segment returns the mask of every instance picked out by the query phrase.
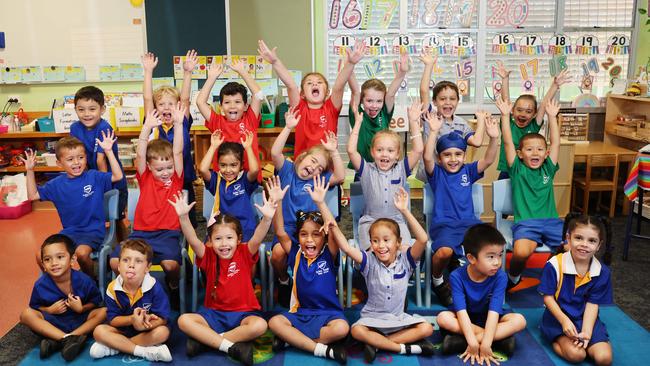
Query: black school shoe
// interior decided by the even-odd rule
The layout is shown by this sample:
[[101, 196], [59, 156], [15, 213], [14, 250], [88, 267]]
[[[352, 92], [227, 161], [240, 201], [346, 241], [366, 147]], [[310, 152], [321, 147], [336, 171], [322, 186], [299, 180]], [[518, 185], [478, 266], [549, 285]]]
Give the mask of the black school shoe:
[[368, 344], [364, 344], [363, 348], [364, 360], [367, 363], [373, 363], [376, 357], [377, 350], [375, 347]]
[[437, 286], [433, 286], [433, 291], [436, 295], [440, 302], [443, 306], [448, 307], [452, 305], [453, 301], [451, 289], [448, 281], [444, 280], [443, 283]]
[[494, 341], [493, 344], [493, 348], [494, 348], [504, 353], [509, 357], [511, 357], [514, 352], [515, 348], [515, 336], [511, 336], [504, 339], [498, 341]]
[[465, 337], [457, 334], [449, 333], [443, 338], [442, 349], [442, 353], [447, 355], [448, 354], [455, 354], [463, 352], [467, 347], [467, 343]]
[[347, 360], [347, 353], [345, 349], [342, 344], [336, 343], [327, 346], [326, 354], [327, 358], [329, 358], [335, 360], [341, 364], [346, 364]]
[[59, 341], [47, 338], [42, 338], [40, 345], [40, 359], [46, 358], [50, 356], [61, 349], [63, 345], [62, 341]]
[[276, 354], [283, 350], [286, 346], [286, 342], [277, 336], [274, 336], [272, 340], [272, 352]]
[[423, 339], [423, 340], [405, 345], [407, 355], [408, 354], [412, 354], [410, 350], [412, 345], [418, 346], [422, 349], [421, 355], [424, 356], [429, 357], [434, 355], [435, 349], [434, 345], [429, 341], [425, 339]]
[[186, 343], [186, 355], [191, 358], [203, 352], [207, 349], [207, 346], [206, 346], [194, 339], [190, 337], [188, 337]]
[[240, 362], [245, 365], [249, 366], [253, 365], [253, 342], [235, 342], [228, 350], [228, 355], [232, 358]]
[[82, 351], [86, 341], [87, 337], [86, 335], [70, 335], [62, 339], [63, 348], [61, 352], [62, 356], [65, 361], [69, 362], [75, 359]]

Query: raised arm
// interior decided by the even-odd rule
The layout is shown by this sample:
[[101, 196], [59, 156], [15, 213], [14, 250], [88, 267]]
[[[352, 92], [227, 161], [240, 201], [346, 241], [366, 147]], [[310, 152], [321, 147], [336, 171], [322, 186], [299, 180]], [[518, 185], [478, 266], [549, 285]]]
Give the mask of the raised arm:
[[424, 68], [420, 83], [420, 100], [422, 104], [428, 106], [430, 102], [429, 89], [432, 71], [437, 59], [433, 57], [427, 53], [421, 53], [417, 58], [424, 64]]
[[211, 101], [210, 103], [212, 89], [216, 81], [219, 76], [223, 71], [223, 65], [213, 62], [208, 70], [208, 76], [197, 97], [196, 105], [203, 117], [207, 120], [210, 118], [212, 110]]
[[254, 254], [258, 252], [259, 248], [271, 225], [275, 213], [278, 207], [277, 202], [271, 198], [267, 199], [266, 193], [263, 193], [263, 205], [254, 204], [263, 216], [260, 222], [259, 222], [253, 235], [248, 242], [248, 247], [251, 254]]
[[149, 52], [141, 56], [141, 60], [143, 67], [144, 75], [143, 88], [144, 110], [145, 114], [154, 109], [155, 109], [153, 98], [153, 85], [152, 87], [153, 72], [158, 63], [158, 59], [153, 53]]
[[282, 168], [285, 159], [283, 153], [282, 155], [282, 150], [290, 134], [292, 129], [296, 127], [301, 117], [298, 113], [298, 111], [295, 107], [285, 113], [285, 126], [277, 137], [272, 146], [271, 151], [271, 155], [274, 166], [277, 172]]
[[497, 74], [501, 79], [502, 83], [501, 92], [501, 97], [502, 101], [510, 101], [509, 88], [509, 77], [511, 72], [505, 66], [503, 62], [499, 60], [497, 63], [497, 69], [496, 67]]
[[276, 175], [268, 179], [266, 183], [266, 189], [269, 195], [269, 199], [274, 200], [277, 204], [279, 209], [276, 209], [273, 218], [273, 227], [279, 242], [282, 248], [287, 254], [290, 253], [292, 243], [290, 237], [285, 230], [284, 225], [282, 205], [282, 200], [290, 185], [285, 186], [283, 190], [281, 186], [280, 177]]
[[420, 117], [422, 114], [423, 104], [414, 99], [413, 104], [408, 109], [408, 113], [410, 132], [412, 144], [411, 150], [407, 156], [409, 167], [415, 167], [422, 156], [424, 149], [422, 135], [420, 127]]
[[360, 169], [363, 158], [359, 153], [357, 149], [360, 130], [363, 120], [363, 112], [358, 112], [358, 109], [353, 109], [354, 113], [355, 123], [350, 133], [347, 146], [347, 151], [349, 159], [355, 171], [357, 171]]
[[318, 175], [313, 177], [313, 188], [307, 188], [312, 199], [318, 208], [322, 215], [324, 223], [320, 230], [327, 234], [332, 234], [334, 238], [330, 238], [328, 248], [334, 257], [338, 253], [339, 249], [343, 250], [347, 255], [350, 251], [352, 259], [360, 263], [362, 258], [358, 249], [349, 247], [347, 240], [336, 224], [336, 220], [325, 202], [325, 198], [330, 185], [323, 176]]
[[541, 125], [543, 122], [543, 117], [545, 113], [545, 109], [549, 101], [554, 98], [555, 95], [559, 90], [562, 85], [567, 83], [570, 81], [570, 77], [568, 73], [568, 69], [565, 69], [553, 78], [551, 85], [548, 90], [543, 99], [537, 112], [536, 119], [538, 124]]
[[484, 112], [482, 117], [485, 121], [487, 135], [489, 136], [489, 143], [487, 149], [483, 158], [479, 159], [477, 166], [478, 173], [483, 173], [496, 159], [498, 152], [499, 127], [497, 120], [490, 115], [489, 112]]
[[355, 114], [361, 101], [360, 100], [360, 86], [354, 74], [355, 73], [351, 73], [349, 80], [348, 78], [348, 83], [351, 92], [350, 105]]
[[31, 201], [39, 200], [40, 198], [37, 187], [35, 179], [34, 169], [35, 165], [35, 160], [36, 152], [30, 149], [25, 149], [25, 158], [20, 157], [24, 164], [26, 169], [26, 182], [28, 199]]
[[187, 194], [181, 191], [174, 195], [174, 200], [167, 200], [174, 208], [179, 218], [182, 232], [188, 243], [196, 254], [197, 258], [203, 258], [205, 251], [205, 244], [198, 237], [188, 215], [192, 209], [196, 202], [188, 204], [187, 199]]
[[552, 99], [546, 103], [546, 113], [548, 117], [548, 123], [550, 134], [550, 139], [549, 156], [554, 164], [557, 164], [559, 156], [560, 144], [560, 132], [557, 119], [557, 115], [559, 111], [560, 107], [558, 102]]
[[180, 94], [180, 101], [185, 109], [185, 117], [189, 118], [190, 112], [190, 98], [191, 90], [192, 72], [197, 64], [198, 60], [197, 52], [194, 50], [187, 50], [186, 58], [183, 64], [183, 79], [182, 86]]
[[263, 40], [258, 40], [258, 52], [267, 62], [271, 63], [274, 70], [278, 76], [283, 82], [287, 88], [287, 92], [288, 94], [290, 107], [294, 107], [297, 106], [300, 100], [300, 91], [291, 74], [276, 54], [277, 46], [270, 50]]
[[97, 152], [96, 162], [97, 166], [97, 170], [103, 172], [107, 172], [108, 170], [108, 164], [104, 153], [102, 152]]
[[436, 154], [435, 152], [438, 134], [441, 127], [442, 123], [437, 113], [433, 112], [425, 112], [424, 118], [429, 127], [429, 133], [424, 150], [424, 157], [423, 157], [425, 169], [428, 176], [432, 175], [435, 168], [436, 158]]
[[261, 89], [252, 76], [248, 73], [247, 66], [247, 62], [240, 58], [239, 62], [235, 63], [231, 67], [244, 81], [251, 93], [251, 98], [249, 106], [254, 113], [256, 117], [260, 115], [261, 103], [264, 98], [260, 99], [261, 93]]
[[103, 149], [106, 157], [111, 168], [111, 181], [116, 182], [122, 180], [123, 176], [122, 170], [112, 149], [113, 145], [117, 140], [117, 138], [112, 130], [104, 131], [102, 133], [102, 140], [96, 139], [96, 143]]
[[336, 134], [331, 131], [327, 131], [325, 136], [325, 140], [320, 142], [329, 153], [332, 161], [332, 175], [330, 179], [330, 184], [336, 185], [344, 181], [345, 175], [345, 167], [339, 152], [338, 151], [338, 139]]
[[388, 111], [392, 111], [394, 106], [395, 96], [400, 86], [406, 75], [410, 69], [410, 61], [407, 53], [400, 53], [400, 60], [398, 64], [398, 70], [393, 80], [387, 89], [386, 96], [385, 94], [384, 102]]
[[223, 143], [225, 138], [221, 135], [221, 130], [217, 129], [212, 133], [210, 141], [210, 145], [206, 153], [202, 159], [199, 166], [199, 173], [202, 178], [207, 182], [209, 182], [211, 178], [211, 174], [210, 170], [215, 153], [218, 151], [219, 146]]
[[508, 167], [512, 166], [516, 157], [516, 149], [513, 142], [512, 138], [512, 134], [510, 124], [510, 115], [512, 107], [510, 100], [496, 99], [496, 104], [501, 113], [501, 119], [502, 141], [504, 148], [507, 164]]
[[244, 150], [248, 164], [249, 169], [247, 173], [247, 178], [249, 182], [253, 182], [257, 181], [257, 177], [259, 172], [259, 165], [257, 157], [256, 157], [252, 146], [254, 138], [253, 132], [247, 130], [245, 135], [245, 139], [240, 138], [240, 142], [244, 148]]
[[410, 230], [415, 239], [414, 243], [411, 247], [411, 255], [415, 261], [418, 261], [424, 251], [428, 241], [428, 236], [425, 230], [414, 216], [409, 209], [409, 198], [408, 194], [404, 188], [400, 187], [399, 191], [395, 193], [394, 201], [395, 207], [398, 209], [405, 219]]
[[330, 99], [333, 105], [337, 110], [341, 108], [345, 85], [353, 71], [355, 66], [363, 57], [365, 47], [362, 41], [357, 40], [352, 50], [353, 51], [347, 50], [347, 61], [343, 67], [339, 72], [332, 88]]
[[[151, 133], [152, 129], [160, 126], [162, 122], [159, 117], [158, 112], [154, 109], [152, 109], [147, 112], [145, 120], [140, 132], [136, 149], [136, 166], [138, 174], [144, 174], [147, 168], [146, 154], [148, 142], [148, 138]], [[181, 134], [174, 134], [177, 135], [183, 135]]]
[[179, 102], [176, 107], [172, 111], [172, 115], [175, 131], [179, 132], [174, 134], [173, 143], [173, 150], [174, 166], [177, 176], [181, 177], [183, 173], [183, 160], [184, 138], [184, 134], [179, 131], [183, 131], [183, 121], [186, 112], [186, 108]]
[[476, 147], [481, 147], [483, 139], [483, 137], [485, 133], [485, 119], [481, 119], [477, 118], [477, 126], [475, 131], [473, 135], [468, 138], [467, 141], [468, 145], [470, 145]]

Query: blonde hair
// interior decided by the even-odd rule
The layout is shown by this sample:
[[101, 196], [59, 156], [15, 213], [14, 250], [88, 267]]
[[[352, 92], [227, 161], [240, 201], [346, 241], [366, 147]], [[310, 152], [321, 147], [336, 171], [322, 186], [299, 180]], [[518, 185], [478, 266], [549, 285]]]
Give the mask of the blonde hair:
[[371, 149], [375, 144], [377, 140], [383, 137], [388, 137], [394, 139], [398, 148], [398, 153], [401, 158], [401, 140], [399, 134], [393, 131], [388, 129], [384, 129], [377, 132], [376, 132], [371, 141]]
[[163, 97], [167, 95], [168, 95], [176, 99], [177, 101], [180, 100], [180, 94], [176, 88], [169, 86], [163, 86], [156, 88], [153, 92], [153, 101], [154, 105]]
[[333, 164], [331, 156], [328, 150], [325, 149], [324, 146], [319, 144], [320, 145], [315, 145], [308, 149], [300, 153], [295, 159], [295, 165], [296, 167], [300, 164], [302, 160], [309, 155], [322, 154], [325, 158], [326, 162], [326, 166], [324, 168], [325, 171], [329, 170]]
[[85, 148], [83, 143], [78, 139], [74, 137], [70, 136], [68, 137], [64, 137], [59, 140], [56, 145], [55, 150], [55, 155], [57, 159], [60, 159], [61, 157], [62, 150], [72, 150], [80, 147], [85, 155]]
[[386, 94], [387, 90], [386, 85], [381, 80], [377, 79], [369, 79], [364, 82], [361, 87], [360, 98], [362, 102], [364, 97], [365, 92], [369, 89], [373, 89], [383, 93]]
[[171, 143], [165, 140], [160, 139], [156, 139], [148, 142], [147, 146], [146, 155], [146, 161], [150, 162], [155, 159], [166, 160], [171, 160], [173, 157], [173, 148]]
[[306, 79], [310, 76], [317, 76], [321, 78], [324, 82], [326, 86], [326, 93], [325, 91], [326, 97], [329, 91], [329, 84], [327, 80], [324, 75], [318, 72], [309, 72], [303, 76], [300, 86], [301, 88], [301, 93], [304, 88], [304, 86]]

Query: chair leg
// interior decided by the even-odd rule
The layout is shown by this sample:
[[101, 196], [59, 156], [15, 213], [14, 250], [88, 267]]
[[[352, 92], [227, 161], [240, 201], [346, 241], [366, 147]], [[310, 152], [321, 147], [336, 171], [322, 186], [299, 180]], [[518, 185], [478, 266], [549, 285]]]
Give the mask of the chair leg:
[[339, 266], [337, 276], [337, 285], [339, 301], [342, 307], [346, 306], [345, 305], [344, 292], [344, 282], [343, 269], [345, 261], [344, 257], [343, 259], [343, 255], [342, 252], [339, 256], [340, 258], [339, 262]]
[[346, 266], [346, 307], [351, 307], [351, 303], [353, 287], [352, 283], [353, 275], [353, 261], [351, 257], [347, 256], [345, 264]]
[[588, 188], [589, 187], [584, 187], [583, 194], [583, 202], [582, 213], [586, 215], [588, 213], [589, 203], [589, 196], [590, 192]]
[[192, 271], [192, 302], [191, 306], [192, 312], [196, 312], [197, 310], [198, 296], [198, 268], [196, 264], [196, 255], [194, 252], [194, 259]]
[[[628, 253], [629, 245], [631, 240], [633, 220], [634, 214], [634, 202], [630, 202], [628, 216], [626, 222], [626, 226], [625, 233], [623, 253], [622, 259], [627, 262], [628, 257]], [[639, 220], [639, 218], [636, 219]]]
[[416, 266], [414, 276], [415, 274], [415, 281], [414, 281], [416, 296], [416, 306], [421, 307], [422, 307], [422, 303], [421, 282], [421, 278], [420, 261], [416, 262]]
[[611, 194], [611, 200], [610, 204], [609, 217], [612, 218], [613, 218], [615, 213], [616, 199], [617, 190], [616, 192], [616, 186], [614, 186], [612, 191]]
[[431, 242], [428, 242], [425, 249], [425, 253], [424, 257], [425, 263], [425, 276], [424, 283], [425, 303], [425, 307], [430, 308], [431, 306], [431, 299], [432, 295], [431, 284], [431, 276], [432, 268], [431, 259], [432, 255], [431, 248]]
[[[268, 295], [268, 306], [271, 311], [274, 307], [274, 270], [272, 265], [269, 261], [268, 266], [268, 290], [269, 288]], [[270, 262], [270, 255], [267, 253], [269, 260]]]
[[180, 308], [180, 314], [186, 313], [186, 271], [187, 261], [189, 261], [189, 256], [186, 249], [183, 247], [181, 254], [181, 262], [180, 275], [179, 286]]
[[264, 311], [268, 310], [267, 304], [268, 300], [267, 290], [268, 284], [267, 273], [266, 264], [267, 266], [266, 257], [266, 252], [265, 245], [261, 243], [261, 247], [259, 251], [259, 265], [261, 288], [261, 298], [262, 302], [261, 306]]

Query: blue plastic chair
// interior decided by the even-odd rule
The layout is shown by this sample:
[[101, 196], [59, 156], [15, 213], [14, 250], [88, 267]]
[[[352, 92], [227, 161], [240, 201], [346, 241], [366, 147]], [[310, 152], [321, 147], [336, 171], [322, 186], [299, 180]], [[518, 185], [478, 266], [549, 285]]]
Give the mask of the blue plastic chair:
[[[266, 244], [262, 243], [259, 248], [259, 273], [260, 273], [262, 309], [266, 311], [267, 309], [267, 273]], [[198, 297], [198, 268], [195, 261], [197, 256], [193, 252], [193, 272], [192, 295], [192, 311], [196, 313]], [[208, 190], [204, 188], [203, 195], [203, 216], [207, 223], [212, 215], [212, 210], [214, 203], [214, 196]], [[263, 189], [259, 186], [258, 188], [251, 197], [251, 202], [256, 203], [261, 206], [263, 203]], [[258, 210], [254, 209], [259, 220], [261, 219], [261, 215]]]
[[[185, 243], [185, 237], [181, 234], [181, 238], [179, 241], [179, 245], [181, 249], [181, 255], [180, 278], [179, 282], [180, 304], [180, 314], [185, 313], [186, 307], [186, 259], [189, 260], [189, 255]], [[139, 188], [128, 188], [128, 218], [133, 226], [135, 212], [140, 193]], [[183, 190], [185, 194], [187, 194], [186, 190]]]
[[[427, 233], [429, 233], [432, 224], [435, 199], [433, 192], [429, 184], [428, 183], [423, 186], [423, 213], [425, 216]], [[424, 281], [425, 291], [425, 307], [431, 307], [431, 274], [432, 270], [431, 265], [432, 252], [430, 243], [426, 246], [424, 257], [426, 262], [425, 265], [425, 277]], [[480, 220], [480, 218], [484, 210], [484, 205], [483, 186], [479, 183], [474, 183], [472, 186], [472, 198], [475, 217]]]
[[[492, 185], [493, 209], [495, 213], [496, 227], [504, 237], [506, 241], [506, 245], [504, 247], [504, 253], [502, 266], [505, 271], [506, 265], [505, 255], [507, 250], [512, 250], [513, 244], [512, 226], [514, 225], [514, 221], [509, 219], [504, 219], [502, 215], [514, 215], [514, 210], [512, 204], [512, 192], [510, 179], [495, 180]], [[540, 252], [550, 253], [551, 249], [542, 243], [541, 247], [538, 246], [535, 251]]]
[[109, 224], [104, 240], [100, 248], [101, 248], [97, 256], [99, 266], [98, 275], [99, 289], [103, 300], [107, 283], [106, 279], [108, 272], [107, 266], [108, 258], [115, 242], [116, 242], [116, 227], [119, 216], [118, 208], [119, 190], [113, 189], [104, 193], [103, 202], [105, 217]]

